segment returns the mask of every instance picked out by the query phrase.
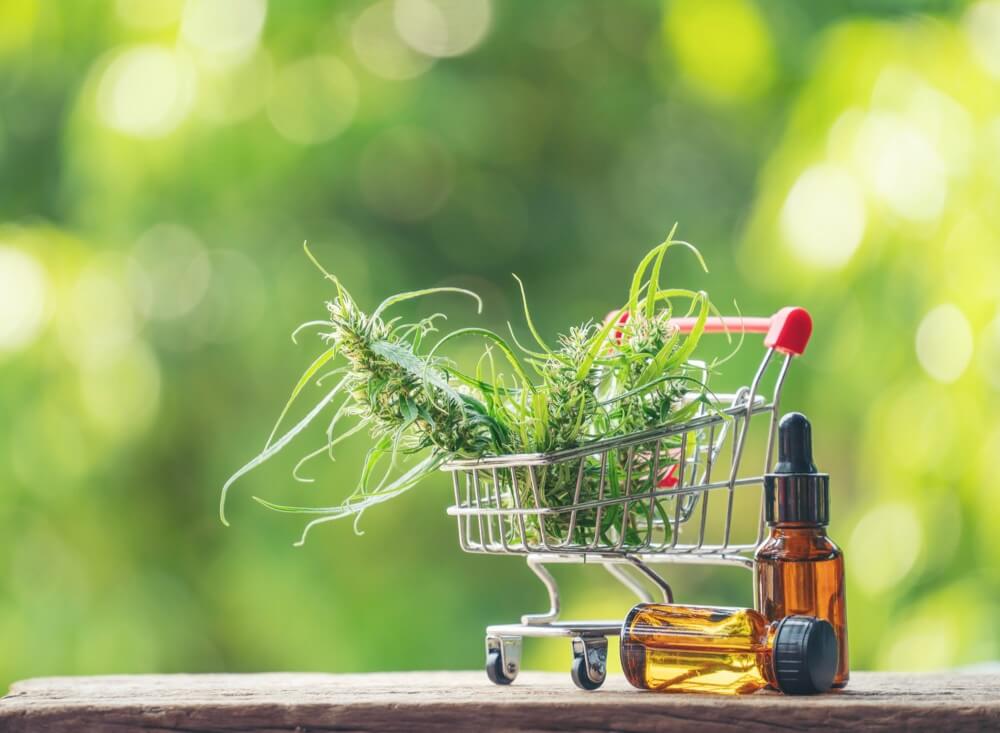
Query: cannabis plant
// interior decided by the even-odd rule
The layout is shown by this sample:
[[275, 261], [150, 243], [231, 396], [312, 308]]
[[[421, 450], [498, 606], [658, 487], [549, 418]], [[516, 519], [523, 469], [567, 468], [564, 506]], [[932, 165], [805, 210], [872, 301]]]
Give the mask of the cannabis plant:
[[[614, 436], [627, 435], [688, 418], [706, 402], [705, 376], [711, 367], [691, 361], [712, 306], [706, 293], [659, 286], [666, 252], [677, 245], [691, 251], [704, 269], [704, 263], [694, 246], [673, 238], [673, 233], [643, 258], [632, 278], [626, 303], [601, 322], [590, 321], [569, 329], [550, 347], [535, 328], [522, 282], [517, 279], [532, 346], [521, 345], [509, 323], [510, 340], [486, 328], [460, 328], [443, 335], [427, 348], [444, 314], [436, 313], [411, 323], [388, 317], [390, 309], [400, 302], [444, 292], [459, 292], [482, 304], [476, 294], [460, 288], [435, 288], [391, 295], [367, 315], [341, 282], [312, 260], [335, 288], [335, 297], [327, 303], [328, 319], [305, 323], [298, 329], [317, 327], [325, 348], [301, 376], [261, 453], [234, 474], [224, 486], [219, 507], [223, 523], [227, 491], [238, 478], [276, 454], [323, 413], [330, 415], [323, 445], [303, 457], [292, 474], [299, 480], [303, 463], [325, 454], [331, 457], [338, 443], [364, 429], [372, 439], [356, 489], [337, 506], [292, 508], [254, 497], [260, 504], [279, 511], [316, 515], [306, 526], [301, 542], [314, 525], [349, 516], [357, 518], [367, 509], [401, 494], [451, 459], [527, 453], [549, 453]], [[603, 469], [596, 461], [585, 461], [577, 501], [593, 500], [606, 480], [606, 499], [620, 489], [626, 473], [647, 491], [664, 483], [665, 473], [639, 451], [626, 466], [622, 457]], [[659, 505], [634, 502], [623, 525], [620, 506], [589, 519], [581, 517], [572, 528], [576, 541], [589, 541], [625, 525], [633, 533], [650, 526]], [[539, 495], [544, 506], [563, 507], [574, 500], [578, 477], [559, 465], [543, 469]], [[442, 355], [445, 346], [459, 338], [478, 338], [485, 347], [473, 373], [467, 374]], [[278, 438], [279, 429], [295, 400], [313, 381], [326, 392], [299, 422]], [[677, 302], [694, 325], [684, 335], [672, 320]], [[548, 517], [545, 530], [564, 534], [568, 529], [562, 514]], [[511, 480], [502, 490], [507, 502], [522, 483]], [[542, 530], [534, 519], [528, 532]]]

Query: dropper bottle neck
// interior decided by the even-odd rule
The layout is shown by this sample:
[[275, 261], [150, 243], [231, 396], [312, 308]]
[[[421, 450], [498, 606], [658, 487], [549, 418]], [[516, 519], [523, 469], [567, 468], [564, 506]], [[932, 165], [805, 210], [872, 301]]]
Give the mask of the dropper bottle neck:
[[829, 523], [829, 476], [818, 471], [812, 456], [811, 424], [802, 413], [789, 413], [783, 417], [779, 425], [778, 438], [778, 460], [773, 471], [764, 476], [765, 500], [765, 519], [770, 526], [823, 527]]

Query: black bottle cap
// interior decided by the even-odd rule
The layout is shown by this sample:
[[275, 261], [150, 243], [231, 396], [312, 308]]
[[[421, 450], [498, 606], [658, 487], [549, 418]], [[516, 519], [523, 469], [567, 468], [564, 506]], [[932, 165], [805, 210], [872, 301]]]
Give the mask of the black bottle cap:
[[813, 461], [810, 421], [801, 413], [794, 412], [785, 415], [780, 421], [778, 433], [778, 460], [773, 471], [764, 476], [765, 499], [765, 519], [770, 524], [789, 522], [803, 522], [824, 525], [829, 522], [829, 476], [818, 471]]
[[832, 685], [838, 664], [838, 648], [836, 634], [831, 624], [824, 620], [806, 616], [790, 616], [780, 620], [776, 633], [773, 652], [773, 668], [775, 680], [779, 690], [784, 693], [802, 695], [826, 692]]

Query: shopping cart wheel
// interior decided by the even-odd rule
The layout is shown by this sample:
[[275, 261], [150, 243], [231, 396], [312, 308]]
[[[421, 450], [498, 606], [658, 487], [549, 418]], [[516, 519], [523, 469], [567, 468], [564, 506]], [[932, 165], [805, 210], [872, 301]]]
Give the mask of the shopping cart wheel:
[[486, 671], [489, 678], [494, 684], [501, 685], [510, 685], [515, 678], [507, 676], [503, 659], [499, 652], [490, 652], [487, 656]]
[[522, 638], [513, 636], [502, 636], [486, 635], [486, 669], [489, 680], [498, 685], [509, 685], [514, 681], [518, 674], [520, 666]]
[[571, 676], [576, 686], [584, 690], [590, 691], [598, 689], [605, 682], [607, 666], [607, 639], [603, 637], [574, 637], [573, 642], [574, 659], [571, 668]]

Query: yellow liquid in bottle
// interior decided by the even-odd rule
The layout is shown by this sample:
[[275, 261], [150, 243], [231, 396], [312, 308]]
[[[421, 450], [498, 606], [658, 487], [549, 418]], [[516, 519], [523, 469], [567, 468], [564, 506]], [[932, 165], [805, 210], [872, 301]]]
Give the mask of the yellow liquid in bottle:
[[643, 685], [646, 689], [677, 692], [703, 692], [727, 694], [746, 694], [767, 686], [767, 682], [759, 671], [760, 655], [746, 652], [706, 655], [693, 650], [678, 650], [674, 651], [654, 650], [646, 653]]
[[749, 609], [731, 609], [645, 604], [634, 609], [625, 622], [621, 640], [621, 657], [624, 672], [630, 683], [644, 689], [673, 692], [707, 692], [723, 694], [746, 694], [768, 686], [771, 682], [771, 628], [762, 615]]

